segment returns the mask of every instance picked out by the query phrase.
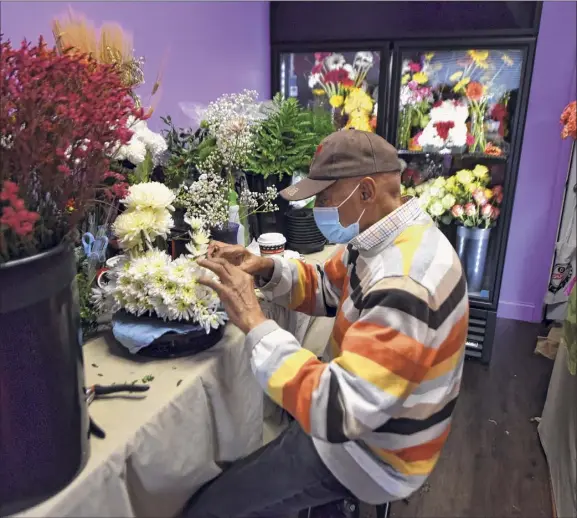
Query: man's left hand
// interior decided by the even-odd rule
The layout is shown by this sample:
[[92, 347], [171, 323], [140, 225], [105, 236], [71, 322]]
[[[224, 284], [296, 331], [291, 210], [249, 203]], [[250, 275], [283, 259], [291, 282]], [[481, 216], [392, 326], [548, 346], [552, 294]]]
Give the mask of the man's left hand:
[[220, 283], [215, 280], [205, 277], [201, 277], [198, 282], [215, 290], [218, 295], [231, 322], [246, 334], [266, 320], [255, 293], [253, 276], [245, 272], [238, 267], [221, 258], [197, 260], [199, 265], [215, 273], [220, 278]]

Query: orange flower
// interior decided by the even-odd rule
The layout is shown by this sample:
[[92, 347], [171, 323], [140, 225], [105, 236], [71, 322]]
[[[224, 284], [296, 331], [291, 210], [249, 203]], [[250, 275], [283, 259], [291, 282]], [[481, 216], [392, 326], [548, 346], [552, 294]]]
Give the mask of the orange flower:
[[561, 116], [560, 122], [564, 125], [561, 133], [563, 139], [570, 137], [577, 140], [577, 102], [573, 100], [573, 102], [566, 106]]
[[466, 94], [467, 98], [472, 99], [470, 100], [476, 101], [480, 100], [484, 93], [485, 88], [478, 82], [472, 82], [467, 85], [466, 90]]
[[491, 143], [488, 143], [485, 148], [484, 152], [488, 155], [495, 156], [501, 156], [502, 154], [502, 149], [495, 145]]

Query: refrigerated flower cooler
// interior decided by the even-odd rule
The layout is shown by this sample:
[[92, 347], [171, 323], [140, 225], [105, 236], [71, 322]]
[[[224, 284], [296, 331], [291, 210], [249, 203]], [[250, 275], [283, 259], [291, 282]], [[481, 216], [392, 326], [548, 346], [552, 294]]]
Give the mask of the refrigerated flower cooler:
[[407, 166], [402, 178], [404, 194], [416, 197], [454, 246], [462, 262], [467, 276], [471, 309], [467, 348], [468, 354], [489, 363], [495, 332], [496, 316], [513, 201], [540, 14], [540, 3], [520, 2], [514, 17], [508, 2], [473, 4], [468, 3], [418, 2], [407, 3], [385, 2], [331, 3], [331, 10], [316, 2], [271, 3], [272, 90], [297, 99], [305, 106], [321, 106], [332, 113], [337, 128], [353, 128], [377, 132], [396, 145]]

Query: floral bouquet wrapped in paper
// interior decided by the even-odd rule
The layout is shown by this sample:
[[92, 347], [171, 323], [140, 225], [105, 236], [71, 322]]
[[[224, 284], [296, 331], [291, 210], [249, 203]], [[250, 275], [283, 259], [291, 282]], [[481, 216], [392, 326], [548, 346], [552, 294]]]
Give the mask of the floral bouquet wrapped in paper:
[[[172, 212], [175, 194], [161, 183], [151, 182], [132, 186], [127, 197], [121, 201], [126, 210], [114, 222], [113, 229], [125, 254], [114, 259], [111, 268], [105, 272], [104, 278], [94, 290], [93, 301], [102, 313], [114, 313], [113, 332], [116, 338], [133, 353], [142, 351], [164, 337], [163, 343], [166, 349], [168, 342], [182, 353], [184, 345], [190, 345], [195, 352], [195, 341], [198, 337], [220, 329], [226, 321], [226, 315], [221, 309], [219, 300], [214, 291], [198, 283], [199, 276], [212, 276], [211, 272], [197, 265], [197, 259], [206, 255], [209, 239], [203, 220], [187, 217], [190, 241], [187, 245], [187, 254], [173, 260], [164, 250], [164, 242], [173, 226]], [[222, 334], [222, 328], [221, 333], [216, 335], [213, 344]]]

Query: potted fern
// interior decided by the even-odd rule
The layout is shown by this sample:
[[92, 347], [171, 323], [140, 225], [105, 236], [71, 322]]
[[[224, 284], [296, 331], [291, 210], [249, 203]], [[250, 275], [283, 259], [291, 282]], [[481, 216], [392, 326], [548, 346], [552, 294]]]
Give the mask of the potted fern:
[[[259, 125], [255, 132], [254, 148], [247, 165], [247, 181], [251, 190], [265, 193], [269, 187], [276, 187], [279, 191], [291, 184], [293, 175], [307, 172], [317, 147], [323, 138], [334, 131], [330, 114], [321, 109], [309, 110], [302, 108], [295, 98], [284, 99], [281, 94], [277, 94], [272, 101], [269, 114]], [[256, 234], [271, 232], [284, 232], [286, 228], [286, 214], [289, 209], [288, 202], [279, 197], [275, 202], [279, 208], [278, 212], [259, 214]]]

